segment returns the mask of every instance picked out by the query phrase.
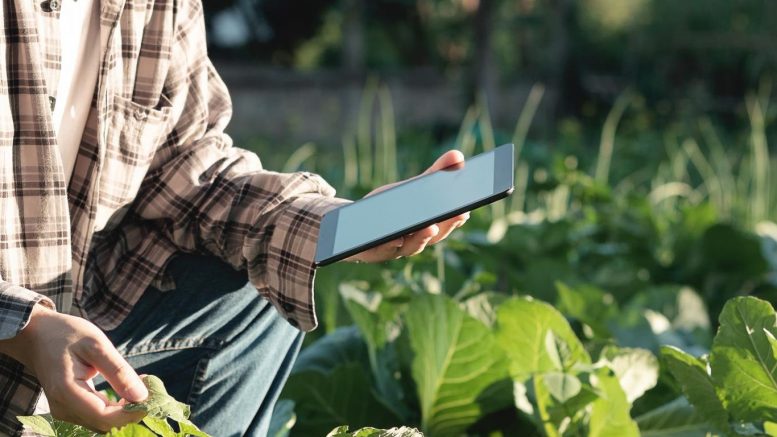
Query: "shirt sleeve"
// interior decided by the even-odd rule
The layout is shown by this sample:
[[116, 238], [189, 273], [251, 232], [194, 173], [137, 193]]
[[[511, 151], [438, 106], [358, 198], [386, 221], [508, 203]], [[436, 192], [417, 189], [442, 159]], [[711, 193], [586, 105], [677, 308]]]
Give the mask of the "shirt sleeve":
[[165, 99], [171, 106], [170, 132], [155, 154], [151, 168], [141, 186], [131, 210], [142, 220], [154, 220], [167, 238], [181, 251], [210, 253], [218, 256], [239, 269], [247, 269], [250, 280], [262, 295], [266, 296], [290, 323], [302, 330], [312, 330], [316, 325], [313, 292], [314, 266], [313, 262], [320, 221], [325, 212], [348, 201], [334, 197], [336, 191], [318, 175], [305, 172], [279, 173], [265, 170], [256, 154], [232, 146], [231, 138], [223, 132], [231, 116], [231, 102], [226, 88], [207, 56], [201, 1], [183, 0], [177, 15], [176, 36], [164, 88]]
[[14, 285], [4, 281], [0, 281], [0, 340], [3, 340], [15, 337], [28, 323], [34, 305], [40, 303], [54, 310], [54, 305], [52, 301], [46, 297], [22, 287]]

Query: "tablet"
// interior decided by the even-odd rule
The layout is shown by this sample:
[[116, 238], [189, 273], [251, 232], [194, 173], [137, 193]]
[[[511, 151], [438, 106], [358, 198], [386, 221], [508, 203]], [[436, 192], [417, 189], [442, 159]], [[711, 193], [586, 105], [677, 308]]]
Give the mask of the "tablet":
[[431, 225], [506, 197], [514, 190], [514, 145], [506, 144], [485, 153], [475, 156], [456, 166], [412, 179], [386, 190], [330, 211], [324, 215], [320, 228], [315, 259], [316, 266], [324, 266]]

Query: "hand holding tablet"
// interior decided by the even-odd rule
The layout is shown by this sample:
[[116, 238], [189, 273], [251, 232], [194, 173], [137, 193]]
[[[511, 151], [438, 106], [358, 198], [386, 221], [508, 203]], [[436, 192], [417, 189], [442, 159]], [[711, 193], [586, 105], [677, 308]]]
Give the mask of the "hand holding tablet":
[[514, 160], [514, 145], [506, 144], [488, 152], [473, 157], [463, 163], [405, 181], [370, 196], [328, 212], [322, 219], [315, 259], [316, 265], [323, 266], [385, 243], [508, 196], [513, 190]]

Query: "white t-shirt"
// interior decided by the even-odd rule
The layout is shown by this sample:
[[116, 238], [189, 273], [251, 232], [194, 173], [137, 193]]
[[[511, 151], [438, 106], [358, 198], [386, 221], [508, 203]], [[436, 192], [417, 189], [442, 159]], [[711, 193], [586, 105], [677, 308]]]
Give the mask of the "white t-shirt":
[[[99, 12], [99, 0], [62, 0], [60, 15], [61, 68], [59, 81], [56, 92], [56, 100], [53, 113], [53, 124], [61, 154], [66, 181], [70, 180], [94, 93], [99, 69], [100, 41]], [[35, 410], [35, 414], [49, 413], [50, 409], [46, 397], [42, 393]]]
[[95, 90], [99, 68], [100, 45], [99, 0], [61, 0], [60, 22], [61, 66], [59, 81], [56, 92], [56, 100], [53, 113], [53, 124], [62, 158], [66, 181], [70, 180]]

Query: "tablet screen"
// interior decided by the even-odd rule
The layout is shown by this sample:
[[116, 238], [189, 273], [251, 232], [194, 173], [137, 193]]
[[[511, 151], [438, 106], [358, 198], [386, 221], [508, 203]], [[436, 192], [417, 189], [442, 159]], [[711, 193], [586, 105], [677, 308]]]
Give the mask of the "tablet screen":
[[465, 166], [454, 170], [442, 170], [420, 178], [412, 180], [339, 209], [339, 213], [332, 250], [334, 254], [341, 253], [415, 225], [485, 199], [494, 194], [494, 167], [495, 153], [485, 153], [466, 161]]

